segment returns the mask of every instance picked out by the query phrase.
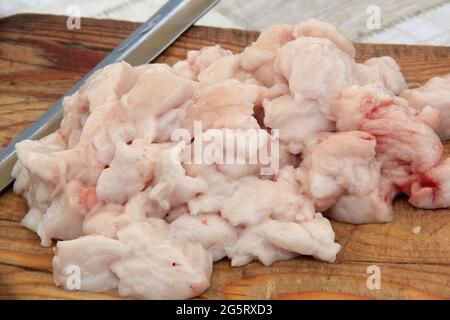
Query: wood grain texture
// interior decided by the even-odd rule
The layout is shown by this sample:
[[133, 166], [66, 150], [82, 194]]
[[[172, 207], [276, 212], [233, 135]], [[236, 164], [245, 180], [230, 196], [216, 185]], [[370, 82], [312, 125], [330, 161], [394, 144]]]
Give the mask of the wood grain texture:
[[[450, 299], [450, 210], [425, 211], [413, 208], [402, 198], [395, 201], [395, 221], [389, 224], [356, 226], [333, 222], [337, 240], [343, 247], [335, 264], [328, 264], [305, 257], [267, 267], [253, 262], [245, 267], [231, 268], [228, 259], [215, 264], [211, 288], [199, 298], [222, 299], [441, 299]], [[67, 31], [64, 17], [41, 15], [19, 15], [0, 20], [0, 146], [4, 146], [49, 107], [64, 92], [138, 26], [134, 22], [82, 19], [82, 30]], [[26, 202], [9, 189], [0, 195], [0, 299], [118, 299], [117, 293], [92, 293], [66, 292], [53, 285], [51, 271], [52, 248], [42, 248], [35, 234], [21, 226], [20, 222], [27, 210]], [[450, 73], [450, 48], [441, 47], [375, 45], [357, 44], [358, 60], [390, 54], [398, 61], [410, 85], [417, 86], [433, 76]], [[160, 62], [172, 63], [185, 57], [186, 51], [217, 43], [226, 48], [238, 52], [257, 37], [257, 32], [193, 27], [158, 58]], [[368, 290], [366, 267], [376, 264], [381, 268], [382, 286], [381, 290]], [[421, 226], [421, 232], [416, 236], [411, 229]], [[450, 154], [450, 144], [446, 145], [446, 155]]]

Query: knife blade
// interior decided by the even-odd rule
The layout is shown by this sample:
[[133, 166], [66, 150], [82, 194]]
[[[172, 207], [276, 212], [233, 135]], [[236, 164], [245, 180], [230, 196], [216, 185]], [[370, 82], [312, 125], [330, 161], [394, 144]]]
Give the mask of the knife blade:
[[74, 94], [91, 74], [97, 70], [109, 64], [120, 61], [125, 61], [134, 66], [147, 63], [153, 60], [172, 43], [188, 28], [218, 3], [221, 0], [170, 0], [148, 20], [139, 27], [77, 83], [65, 93], [65, 95], [56, 101], [47, 111], [22, 133], [12, 141], [5, 149], [0, 152], [0, 192], [10, 184], [13, 180], [11, 173], [17, 158], [15, 148], [15, 144], [23, 140], [30, 139], [39, 139], [55, 131], [58, 127], [63, 116], [62, 101], [64, 97]]

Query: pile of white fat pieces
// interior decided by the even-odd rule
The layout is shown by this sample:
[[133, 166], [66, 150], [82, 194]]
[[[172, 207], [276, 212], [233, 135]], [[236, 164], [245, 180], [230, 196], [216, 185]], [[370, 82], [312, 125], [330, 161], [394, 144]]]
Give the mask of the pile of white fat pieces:
[[[38, 141], [23, 141], [16, 145], [18, 161], [13, 171], [15, 179], [14, 191], [26, 198], [30, 210], [21, 223], [38, 234], [44, 246], [50, 246], [53, 239], [58, 239], [53, 262], [55, 284], [71, 290], [104, 291], [118, 288], [120, 296], [147, 299], [182, 299], [197, 296], [209, 288], [213, 262], [229, 257], [233, 266], [241, 266], [257, 259], [265, 265], [307, 254], [327, 262], [334, 262], [340, 247], [327, 217], [354, 224], [387, 222], [393, 220], [392, 201], [400, 192], [408, 195], [410, 204], [420, 208], [442, 208], [450, 206], [450, 160], [442, 159], [443, 147], [440, 139], [450, 138], [450, 77], [434, 78], [421, 88], [409, 90], [398, 65], [391, 57], [372, 58], [363, 63], [356, 63], [354, 45], [329, 25], [313, 19], [294, 25], [272, 26], [239, 55], [215, 46], [188, 52], [186, 59], [173, 65], [151, 64], [133, 67], [123, 62], [110, 65], [94, 73], [75, 94], [64, 99], [64, 118], [58, 131]], [[225, 164], [213, 156], [203, 161], [189, 161], [196, 143], [213, 135], [235, 140], [250, 130], [262, 138], [255, 143], [237, 144], [236, 151]], [[266, 166], [250, 152], [269, 148], [269, 141], [278, 166], [269, 174], [261, 174]], [[217, 139], [203, 147], [226, 152], [230, 147]], [[191, 134], [189, 138], [174, 140], [174, 132]]]

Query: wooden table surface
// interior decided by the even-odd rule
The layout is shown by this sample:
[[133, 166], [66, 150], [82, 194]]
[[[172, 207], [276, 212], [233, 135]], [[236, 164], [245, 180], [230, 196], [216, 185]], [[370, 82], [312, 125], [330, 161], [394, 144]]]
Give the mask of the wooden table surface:
[[[387, 224], [357, 226], [333, 222], [336, 238], [342, 246], [336, 264], [329, 264], [305, 257], [264, 267], [259, 263], [252, 263], [244, 267], [231, 267], [227, 259], [215, 264], [211, 287], [199, 298], [227, 299], [450, 299], [450, 210], [420, 210], [412, 208], [403, 197], [394, 202], [395, 221]], [[29, 125], [72, 85], [138, 26], [134, 23], [121, 21], [82, 19], [81, 30], [67, 31], [65, 17], [45, 15], [19, 15], [0, 20], [0, 147], [6, 146], [11, 139]], [[37, 236], [19, 224], [27, 211], [27, 204], [9, 188], [0, 195], [0, 299], [118, 299], [117, 293], [95, 293], [67, 292], [53, 286], [51, 270], [52, 248], [41, 247]], [[450, 73], [450, 47], [439, 47], [358, 44], [358, 60], [384, 55], [391, 55], [399, 62], [410, 85], [420, 85], [432, 76]], [[160, 57], [160, 61], [170, 63], [185, 57], [186, 51], [217, 43], [226, 48], [238, 52], [257, 37], [257, 32], [194, 27], [187, 32]], [[368, 266], [377, 265], [381, 272], [381, 290], [371, 290], [367, 288]], [[420, 234], [413, 234], [412, 229], [421, 226]], [[446, 155], [450, 153], [450, 144], [446, 144]]]

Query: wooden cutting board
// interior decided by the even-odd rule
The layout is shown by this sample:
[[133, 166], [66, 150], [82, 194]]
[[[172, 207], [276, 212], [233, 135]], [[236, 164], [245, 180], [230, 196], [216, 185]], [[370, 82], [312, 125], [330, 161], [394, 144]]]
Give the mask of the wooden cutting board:
[[[232, 268], [227, 259], [215, 264], [211, 287], [200, 298], [221, 299], [445, 299], [450, 299], [450, 210], [436, 210], [430, 211], [414, 209], [402, 198], [394, 201], [395, 221], [387, 224], [357, 226], [333, 222], [337, 240], [342, 246], [336, 264], [329, 264], [305, 257], [265, 267], [258, 263]], [[16, 135], [29, 125], [73, 84], [137, 27], [136, 23], [106, 20], [82, 19], [81, 30], [67, 31], [65, 17], [42, 15], [18, 15], [0, 20], [0, 146], [4, 147]], [[117, 293], [91, 293], [67, 292], [53, 286], [51, 270], [52, 248], [41, 247], [37, 236], [19, 224], [27, 210], [27, 204], [9, 188], [0, 195], [0, 299], [118, 299]], [[450, 47], [437, 47], [358, 44], [358, 60], [390, 54], [399, 62], [409, 83], [414, 86], [423, 83], [432, 76], [450, 73]], [[194, 27], [187, 32], [159, 58], [160, 62], [172, 63], [185, 57], [187, 50], [198, 49], [204, 46], [219, 44], [225, 48], [238, 52], [257, 37], [257, 32], [199, 27]], [[368, 266], [377, 265], [381, 272], [381, 290], [371, 290], [367, 288]], [[416, 227], [422, 228], [418, 235], [411, 231]], [[446, 155], [450, 153], [450, 144], [446, 144]]]

